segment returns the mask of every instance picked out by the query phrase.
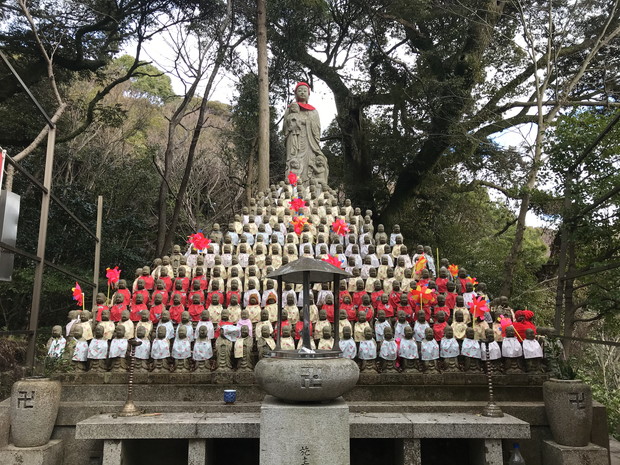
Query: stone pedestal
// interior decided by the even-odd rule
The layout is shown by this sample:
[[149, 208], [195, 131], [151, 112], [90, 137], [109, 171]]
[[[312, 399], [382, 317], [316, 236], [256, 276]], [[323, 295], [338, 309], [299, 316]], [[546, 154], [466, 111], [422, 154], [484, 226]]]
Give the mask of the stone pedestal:
[[0, 449], [0, 464], [5, 465], [61, 465], [63, 462], [63, 447], [62, 440], [52, 440], [42, 446], [20, 448], [10, 444]]
[[591, 443], [584, 447], [574, 447], [561, 445], [551, 440], [544, 440], [542, 451], [542, 463], [545, 465], [609, 465], [609, 455], [608, 450], [604, 448]]
[[349, 408], [342, 398], [326, 403], [288, 404], [268, 395], [262, 403], [260, 418], [260, 465], [289, 465], [293, 463], [312, 465], [316, 464], [349, 465], [350, 459], [349, 430]]

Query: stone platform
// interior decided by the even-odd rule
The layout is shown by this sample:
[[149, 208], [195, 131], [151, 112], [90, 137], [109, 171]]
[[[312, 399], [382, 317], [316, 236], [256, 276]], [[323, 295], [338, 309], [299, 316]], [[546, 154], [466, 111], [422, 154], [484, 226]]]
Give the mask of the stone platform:
[[[421, 439], [443, 438], [472, 440], [473, 444], [470, 448], [470, 464], [502, 465], [502, 439], [526, 439], [530, 437], [530, 427], [528, 423], [508, 415], [501, 418], [486, 418], [476, 414], [460, 413], [358, 413], [349, 414], [349, 438], [399, 440], [401, 451], [399, 463], [410, 465], [421, 465]], [[103, 464], [108, 465], [120, 465], [125, 441], [144, 439], [188, 439], [188, 463], [204, 465], [208, 440], [223, 438], [257, 438], [261, 436], [259, 413], [220, 413], [201, 414], [174, 413], [166, 414], [149, 414], [136, 417], [122, 418], [107, 414], [95, 416], [78, 423], [76, 427], [76, 439], [91, 440], [104, 440]]]

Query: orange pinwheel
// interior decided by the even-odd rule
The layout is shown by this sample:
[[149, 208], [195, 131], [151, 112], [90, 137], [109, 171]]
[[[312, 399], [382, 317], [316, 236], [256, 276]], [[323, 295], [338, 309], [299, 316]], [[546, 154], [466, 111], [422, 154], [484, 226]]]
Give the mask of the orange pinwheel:
[[469, 303], [469, 310], [472, 315], [474, 319], [480, 317], [484, 317], [485, 313], [489, 312], [489, 308], [487, 306], [487, 301], [482, 297], [475, 297], [472, 302]]
[[322, 259], [324, 261], [336, 267], [341, 268], [342, 268], [342, 264], [339, 259], [335, 256], [331, 255], [328, 255], [328, 256]]
[[347, 223], [343, 220], [342, 219], [338, 219], [332, 223], [332, 230], [337, 234], [344, 237], [345, 235], [349, 233], [349, 227]]
[[303, 199], [299, 198], [293, 198], [289, 203], [291, 209], [298, 213], [302, 208], [306, 207], [306, 203]]
[[293, 172], [289, 172], [288, 177], [289, 182], [291, 186], [297, 186], [298, 180], [298, 179], [297, 175]]
[[427, 261], [426, 257], [422, 254], [417, 260], [415, 264], [415, 272], [420, 274], [422, 270], [426, 267]]
[[117, 265], [113, 268], [106, 268], [106, 277], [108, 281], [108, 285], [110, 285], [114, 284], [118, 282], [120, 278], [120, 274], [122, 270], [119, 269]]
[[459, 268], [457, 265], [453, 264], [452, 264], [448, 266], [448, 270], [450, 273], [452, 277], [456, 277], [458, 274]]
[[83, 294], [80, 286], [78, 282], [76, 282], [75, 285], [76, 286], [72, 288], [72, 294], [73, 300], [75, 300], [77, 304], [80, 308], [83, 304]]
[[308, 220], [306, 217], [302, 216], [296, 216], [292, 221], [294, 228], [295, 233], [299, 236], [302, 233], [304, 225], [306, 224]]

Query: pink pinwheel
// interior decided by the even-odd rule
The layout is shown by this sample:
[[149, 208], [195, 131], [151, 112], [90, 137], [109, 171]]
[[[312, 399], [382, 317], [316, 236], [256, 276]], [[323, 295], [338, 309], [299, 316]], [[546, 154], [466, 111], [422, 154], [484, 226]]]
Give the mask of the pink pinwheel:
[[339, 259], [335, 256], [331, 255], [328, 255], [328, 256], [322, 259], [324, 261], [338, 268], [342, 268], [342, 264]]
[[291, 209], [298, 213], [302, 208], [306, 207], [306, 203], [303, 199], [299, 198], [293, 198], [289, 203]]
[[511, 319], [506, 317], [501, 317], [500, 320], [500, 324], [502, 335], [502, 336], [506, 337], [506, 329], [511, 326], [513, 325], [513, 323]]
[[306, 217], [302, 216], [296, 216], [292, 221], [294, 228], [295, 234], [299, 235], [302, 233], [304, 225], [306, 224], [308, 220]]
[[338, 219], [332, 223], [332, 230], [337, 234], [341, 236], [346, 236], [349, 232], [349, 227], [347, 223], [343, 220], [342, 219]]
[[106, 268], [106, 277], [108, 281], [108, 286], [118, 283], [120, 276], [122, 270], [119, 269], [117, 265], [113, 268]]
[[484, 314], [489, 312], [489, 308], [487, 306], [487, 301], [482, 297], [474, 297], [473, 301], [469, 305], [469, 310], [472, 315], [474, 319], [480, 317], [484, 317]]
[[76, 286], [72, 288], [72, 294], [73, 300], [75, 300], [77, 304], [80, 308], [83, 304], [83, 294], [80, 286], [78, 282], [76, 282], [75, 285]]
[[288, 177], [289, 182], [291, 186], [297, 186], [298, 180], [298, 179], [297, 175], [293, 172], [289, 172]]

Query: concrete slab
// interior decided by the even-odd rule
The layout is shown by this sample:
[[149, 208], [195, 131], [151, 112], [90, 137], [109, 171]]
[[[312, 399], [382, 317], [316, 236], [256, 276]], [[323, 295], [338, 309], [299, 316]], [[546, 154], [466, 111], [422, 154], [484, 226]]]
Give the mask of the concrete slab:
[[530, 424], [509, 415], [499, 418], [484, 417], [478, 414], [456, 413], [407, 413], [406, 417], [413, 425], [413, 438], [470, 438], [493, 439], [511, 438], [518, 439], [530, 437]]
[[63, 447], [62, 440], [52, 440], [43, 446], [22, 448], [16, 447], [10, 444], [0, 449], [0, 464], [5, 465], [61, 465], [63, 462]]
[[401, 413], [350, 413], [349, 417], [350, 433], [350, 438], [413, 438], [413, 425], [406, 415]]

